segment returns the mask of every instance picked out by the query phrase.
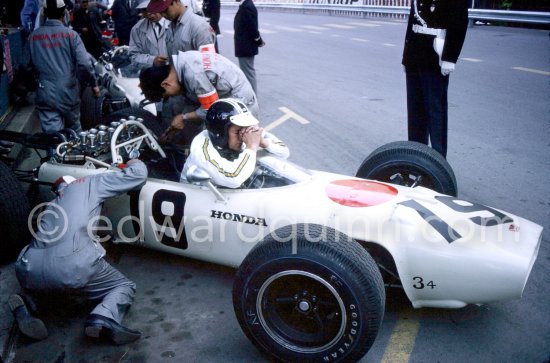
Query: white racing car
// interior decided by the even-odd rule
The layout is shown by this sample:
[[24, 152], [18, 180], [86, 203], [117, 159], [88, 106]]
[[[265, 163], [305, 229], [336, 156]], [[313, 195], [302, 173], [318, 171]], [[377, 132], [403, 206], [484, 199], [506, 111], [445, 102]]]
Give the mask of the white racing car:
[[239, 189], [225, 189], [214, 186], [201, 169], [189, 170], [188, 183], [180, 183], [177, 165], [171, 163], [173, 150], [164, 149], [141, 120], [128, 118], [105, 128], [77, 134], [62, 131], [53, 140], [39, 136], [0, 133], [0, 137], [36, 148], [52, 148], [55, 157], [43, 161], [33, 176], [18, 170], [16, 175], [4, 164], [0, 163], [1, 178], [0, 197], [4, 202], [0, 215], [5, 251], [29, 240], [20, 237], [27, 228], [28, 205], [19, 185], [20, 180], [27, 178], [40, 185], [45, 198], [52, 199], [48, 186], [60, 176], [69, 174], [78, 177], [107, 171], [116, 172], [116, 167], [139, 152], [149, 166], [149, 178], [142, 188], [106, 202], [109, 222], [101, 228], [102, 239], [134, 244], [171, 253], [238, 268], [233, 289], [234, 309], [241, 327], [251, 341], [268, 356], [280, 361], [344, 362], [359, 360], [373, 344], [383, 317], [385, 301], [385, 287], [401, 286], [414, 307], [460, 308], [467, 305], [520, 297], [538, 253], [542, 232], [541, 227], [525, 219], [478, 203], [458, 199], [454, 173], [444, 159], [432, 149], [416, 143], [398, 142], [382, 146], [366, 158], [355, 177], [304, 169], [290, 162], [267, 156], [259, 157], [255, 174]]

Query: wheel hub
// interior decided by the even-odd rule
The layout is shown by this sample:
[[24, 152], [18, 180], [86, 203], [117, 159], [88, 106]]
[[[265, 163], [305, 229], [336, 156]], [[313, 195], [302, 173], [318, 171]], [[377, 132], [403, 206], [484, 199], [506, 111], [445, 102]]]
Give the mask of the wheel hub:
[[315, 310], [316, 310], [316, 304], [317, 300], [316, 296], [312, 295], [306, 291], [303, 291], [301, 294], [302, 298], [300, 300], [298, 294], [294, 295], [294, 300], [297, 301], [296, 308], [297, 311], [304, 314], [307, 314]]

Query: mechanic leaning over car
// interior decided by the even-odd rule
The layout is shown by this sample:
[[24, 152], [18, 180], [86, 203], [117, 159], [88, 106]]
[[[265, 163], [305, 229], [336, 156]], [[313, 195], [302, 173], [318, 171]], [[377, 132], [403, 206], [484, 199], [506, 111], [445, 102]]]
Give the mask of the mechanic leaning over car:
[[219, 186], [231, 188], [239, 188], [255, 171], [257, 150], [260, 148], [278, 157], [286, 159], [289, 155], [289, 150], [287, 146], [272, 134], [258, 127], [258, 121], [241, 101], [234, 99], [220, 99], [212, 104], [207, 113], [205, 122], [206, 129], [195, 137], [191, 145], [190, 154], [186, 161], [180, 178], [180, 182], [187, 182], [186, 174], [192, 166], [205, 170], [209, 175], [213, 183]]
[[[210, 52], [189, 51], [181, 52], [176, 56], [172, 56], [172, 66], [153, 67], [143, 70], [140, 75], [140, 86], [146, 98], [155, 103], [162, 98], [183, 94], [186, 103], [193, 105], [194, 110], [182, 113], [179, 117], [175, 117], [167, 131], [167, 135], [172, 135], [176, 132], [194, 125], [195, 133], [187, 133], [180, 143], [189, 145], [193, 139], [202, 129], [202, 123], [211, 104], [219, 98], [236, 98], [245, 104], [252, 114], [258, 115], [259, 109], [256, 96], [248, 80], [238, 66], [220, 54]], [[168, 136], [166, 141], [170, 141], [170, 136]]]
[[[169, 28], [171, 36], [167, 41], [168, 55], [176, 55], [180, 52], [195, 51], [215, 52], [215, 45], [216, 37], [215, 33], [204, 17], [198, 15], [193, 12], [191, 4], [195, 1], [178, 0], [178, 1], [166, 0], [151, 0], [147, 8], [147, 12], [159, 13], [170, 21]], [[164, 127], [167, 128], [176, 118], [181, 120], [181, 114], [194, 110], [195, 105], [187, 103], [183, 95], [175, 95], [164, 100], [161, 114]], [[188, 127], [180, 133], [182, 137], [190, 142], [195, 135], [202, 130], [201, 125], [188, 125]]]
[[[117, 344], [123, 344], [139, 339], [142, 333], [121, 326], [121, 321], [134, 299], [136, 285], [104, 260], [105, 251], [91, 231], [97, 224], [104, 200], [117, 196], [141, 185], [145, 182], [148, 174], [145, 164], [139, 160], [133, 158], [122, 171], [100, 173], [75, 180], [69, 176], [60, 177], [51, 188], [58, 195], [49, 205], [39, 221], [40, 225], [31, 243], [22, 250], [15, 266], [17, 278], [23, 290], [23, 295], [32, 301], [42, 296], [59, 296], [67, 299], [75, 295], [99, 302], [88, 317], [85, 326], [85, 335], [94, 338], [106, 338]], [[47, 330], [42, 321], [31, 316], [20, 295], [11, 295], [8, 301], [10, 308], [16, 318], [20, 331], [27, 336], [36, 339], [43, 339], [47, 337]]]
[[44, 11], [47, 19], [44, 24], [30, 34], [28, 43], [30, 55], [30, 62], [37, 75], [36, 105], [43, 132], [49, 133], [59, 131], [67, 126], [77, 132], [81, 131], [79, 85], [77, 74], [78, 69], [84, 71], [89, 84], [93, 87], [94, 94], [98, 97], [99, 94], [91, 58], [87, 52], [79, 35], [74, 31], [65, 26], [62, 21], [65, 14], [65, 4], [63, 0], [46, 0], [44, 4]]

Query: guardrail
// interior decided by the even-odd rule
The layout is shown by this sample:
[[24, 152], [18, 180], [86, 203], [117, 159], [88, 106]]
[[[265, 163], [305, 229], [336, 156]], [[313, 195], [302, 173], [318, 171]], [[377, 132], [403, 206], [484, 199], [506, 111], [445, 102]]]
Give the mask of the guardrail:
[[[256, 1], [255, 4], [258, 9], [263, 9], [309, 13], [322, 13], [332, 15], [348, 15], [355, 16], [388, 15], [386, 16], [405, 18], [409, 13], [411, 9], [407, 6], [385, 6], [363, 5], [325, 4], [296, 3], [278, 2], [270, 2]], [[550, 25], [550, 12], [516, 11], [484, 9], [469, 9], [469, 18], [471, 21], [478, 20], [495, 22], [496, 21], [516, 23], [524, 23], [544, 25]], [[222, 6], [238, 6], [237, 2], [222, 2]]]

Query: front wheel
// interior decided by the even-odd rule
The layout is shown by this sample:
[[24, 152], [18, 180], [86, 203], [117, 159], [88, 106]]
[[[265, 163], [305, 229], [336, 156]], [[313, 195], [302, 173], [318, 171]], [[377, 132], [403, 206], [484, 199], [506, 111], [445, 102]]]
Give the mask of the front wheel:
[[361, 178], [381, 181], [411, 187], [422, 186], [440, 193], [453, 196], [457, 196], [457, 184], [455, 175], [451, 167], [444, 157], [436, 151], [426, 145], [417, 142], [403, 141], [397, 141], [381, 146], [367, 156], [357, 171], [356, 176]]
[[316, 225], [294, 225], [275, 231], [255, 247], [245, 259], [239, 269], [233, 288], [233, 300], [235, 312], [241, 327], [247, 336], [261, 351], [277, 360], [288, 362], [347, 362], [359, 360], [371, 347], [377, 335], [383, 316], [385, 296], [382, 278], [376, 264], [369, 254], [357, 243], [346, 236], [331, 229]]

